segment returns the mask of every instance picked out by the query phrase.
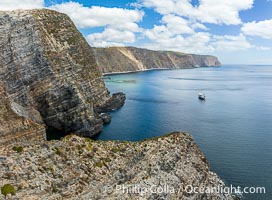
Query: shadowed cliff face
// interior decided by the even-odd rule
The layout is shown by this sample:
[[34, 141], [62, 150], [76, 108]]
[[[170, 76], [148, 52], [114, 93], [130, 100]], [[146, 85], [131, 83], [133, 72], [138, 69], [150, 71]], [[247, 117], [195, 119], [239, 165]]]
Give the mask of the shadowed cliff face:
[[205, 55], [201, 55], [187, 54], [175, 52], [167, 51], [153, 51], [145, 49], [141, 49], [133, 47], [112, 47], [108, 48], [94, 48], [94, 54], [96, 58], [97, 63], [101, 72], [106, 73], [118, 72], [139, 71], [151, 69], [180, 69], [200, 67], [207, 67], [220, 66], [221, 64], [217, 58], [213, 56]]
[[20, 143], [37, 142], [41, 142], [45, 137], [45, 127], [39, 124], [34, 122], [30, 119], [29, 114], [38, 121], [41, 120], [38, 112], [31, 108], [23, 107], [20, 106], [11, 100], [7, 95], [3, 87], [2, 88], [0, 84], [0, 147], [12, 143], [13, 145], [16, 143]]
[[96, 115], [93, 108], [101, 106], [106, 102], [108, 102], [110, 97], [102, 79], [94, 58], [92, 49], [88, 44], [69, 18], [65, 15], [54, 11], [46, 10], [35, 10], [25, 11], [20, 10], [9, 12], [0, 12], [0, 79], [8, 97], [19, 107], [30, 108], [36, 111], [40, 116], [40, 120], [30, 114], [28, 116], [30, 120], [40, 124], [46, 125], [48, 131], [54, 134], [63, 133], [74, 133], [84, 136], [91, 136], [101, 131], [103, 123]]

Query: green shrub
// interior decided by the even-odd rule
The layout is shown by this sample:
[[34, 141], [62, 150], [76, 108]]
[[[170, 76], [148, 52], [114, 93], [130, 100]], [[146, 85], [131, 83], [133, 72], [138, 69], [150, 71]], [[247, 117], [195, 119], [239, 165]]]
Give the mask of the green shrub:
[[58, 149], [56, 149], [55, 152], [57, 155], [61, 155], [61, 151]]
[[56, 147], [55, 152], [57, 155], [61, 156], [65, 154], [65, 149], [62, 147]]
[[83, 150], [79, 150], [78, 153], [80, 155], [84, 154], [83, 153]]
[[90, 151], [91, 151], [93, 147], [92, 143], [89, 143], [87, 146], [87, 150]]
[[21, 146], [17, 146], [19, 147], [15, 146], [12, 148], [14, 152], [15, 150], [18, 154], [19, 153], [23, 152], [23, 147]]
[[118, 147], [114, 147], [111, 151], [115, 153], [116, 153], [122, 150]]
[[90, 142], [90, 143], [94, 142], [94, 140], [90, 138], [86, 137], [85, 140], [86, 142]]
[[100, 160], [100, 161], [94, 164], [95, 167], [103, 168], [101, 167], [105, 166], [105, 163], [104, 162]]
[[107, 162], [111, 162], [111, 159], [109, 158], [105, 158], [104, 161]]
[[55, 185], [52, 189], [52, 193], [57, 193], [59, 191], [57, 187]]
[[8, 194], [15, 195], [16, 192], [14, 186], [13, 186], [10, 184], [5, 184], [1, 189], [1, 194], [2, 194], [6, 197]]

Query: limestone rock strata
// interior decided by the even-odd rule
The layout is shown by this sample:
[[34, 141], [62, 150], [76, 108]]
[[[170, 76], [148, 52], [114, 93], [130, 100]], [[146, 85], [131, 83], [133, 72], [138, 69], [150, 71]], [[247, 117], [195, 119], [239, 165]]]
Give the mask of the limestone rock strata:
[[73, 133], [85, 136], [92, 136], [102, 130], [103, 121], [98, 117], [94, 111], [95, 107], [104, 106], [102, 105], [110, 99], [109, 93], [105, 86], [98, 68], [96, 64], [92, 49], [70, 19], [64, 14], [49, 10], [20, 10], [8, 12], [4, 12], [0, 11], [0, 80], [3, 87], [5, 87], [7, 96], [11, 99], [16, 107], [26, 108], [34, 110], [40, 115], [39, 119], [33, 115], [28, 116], [32, 121], [46, 126], [47, 130], [55, 134], [61, 133]]
[[125, 104], [126, 96], [124, 93], [120, 92], [118, 93], [116, 93], [112, 95], [112, 97], [101, 106], [96, 107], [95, 110], [98, 113], [108, 112], [115, 111], [115, 110], [120, 108]]
[[45, 137], [45, 127], [39, 124], [32, 121], [28, 115], [36, 116], [38, 120], [39, 116], [38, 112], [31, 109], [21, 107], [16, 104], [9, 99], [3, 87], [2, 88], [0, 84], [0, 147], [10, 144], [15, 145], [23, 143], [33, 142], [33, 143], [37, 142], [41, 142]]
[[177, 52], [165, 51], [155, 51], [144, 49], [137, 48], [133, 47], [112, 47], [108, 48], [94, 48], [94, 54], [96, 58], [97, 63], [102, 73], [130, 72], [141, 71], [152, 69], [179, 69], [201, 67], [207, 67], [220, 66], [221, 64], [219, 60], [215, 56], [204, 55], [186, 54]]
[[[17, 191], [13, 199], [76, 199], [93, 199], [163, 199], [167, 200], [178, 199], [188, 200], [203, 199], [213, 199], [228, 200], [233, 199], [230, 195], [224, 194], [208, 193], [206, 194], [188, 193], [184, 190], [185, 186], [190, 185], [197, 187], [224, 187], [224, 183], [220, 179], [215, 173], [210, 172], [209, 164], [203, 154], [195, 143], [190, 135], [185, 133], [176, 132], [165, 136], [140, 142], [96, 141], [75, 136], [67, 136], [60, 141], [53, 141], [47, 142], [37, 145], [24, 147], [23, 153], [18, 154], [8, 147], [4, 150], [6, 158], [0, 159], [0, 186], [7, 184], [12, 184]], [[135, 189], [127, 193], [123, 193], [120, 189], [121, 186], [130, 187], [135, 186], [146, 191], [140, 195]], [[156, 188], [165, 187], [170, 188], [164, 192], [152, 193]], [[147, 189], [153, 187], [151, 192]]]

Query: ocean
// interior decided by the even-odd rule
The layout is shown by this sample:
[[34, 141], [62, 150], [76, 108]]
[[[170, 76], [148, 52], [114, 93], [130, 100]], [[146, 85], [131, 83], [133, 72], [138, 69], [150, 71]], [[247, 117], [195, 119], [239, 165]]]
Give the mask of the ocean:
[[[120, 91], [126, 93], [127, 97], [125, 106], [112, 114], [112, 121], [97, 138], [101, 140], [122, 140], [137, 141], [175, 131], [184, 131], [190, 133], [206, 156], [211, 166], [211, 171], [216, 172], [227, 185], [246, 187], [266, 187], [266, 194], [244, 194], [245, 199], [254, 200], [272, 200], [272, 194], [272, 70], [272, 66], [225, 65], [221, 67], [177, 70], [167, 70], [140, 72], [128, 74], [108, 75], [105, 79], [106, 85], [111, 93]], [[198, 96], [199, 91], [206, 94], [206, 101], [199, 101]]]

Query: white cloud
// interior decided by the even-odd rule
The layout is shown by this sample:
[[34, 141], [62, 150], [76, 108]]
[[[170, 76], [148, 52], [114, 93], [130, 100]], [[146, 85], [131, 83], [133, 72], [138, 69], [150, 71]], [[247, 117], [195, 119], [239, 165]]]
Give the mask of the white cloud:
[[122, 30], [122, 31], [110, 28], [106, 28], [102, 33], [96, 33], [88, 35], [87, 38], [88, 42], [93, 46], [99, 47], [116, 46], [124, 46], [124, 43], [134, 43], [135, 41], [135, 35], [133, 32], [125, 30]]
[[[193, 19], [190, 19], [172, 14], [164, 14], [161, 21], [161, 25], [154, 25], [153, 29], [144, 30], [143, 33], [150, 41], [143, 45], [146, 47], [153, 49], [171, 50], [184, 52], [187, 53], [210, 53], [218, 51], [235, 51], [248, 49], [256, 47], [251, 45], [247, 39], [243, 34], [237, 35], [223, 35], [225, 36], [213, 35], [208, 32], [203, 32], [209, 30], [204, 24], [200, 23]], [[203, 30], [198, 32], [198, 29]]]
[[[270, 47], [252, 45], [245, 36], [256, 36], [268, 39], [272, 39], [272, 20], [268, 20], [257, 22], [252, 22], [243, 24], [238, 12], [249, 9], [253, 6], [254, 0], [230, 0], [226, 1], [220, 0], [199, 0], [199, 5], [193, 6], [191, 0], [139, 0], [137, 4], [137, 9], [113, 8], [109, 8], [97, 6], [87, 7], [75, 1], [52, 5], [48, 8], [61, 12], [66, 13], [75, 23], [80, 28], [88, 28], [101, 27], [104, 29], [100, 32], [94, 33], [87, 35], [87, 40], [91, 46], [103, 47], [132, 45], [141, 41], [141, 47], [157, 50], [170, 50], [188, 53], [200, 53], [198, 54], [235, 52], [243, 50], [268, 51], [272, 50]], [[44, 0], [0, 0], [0, 10], [23, 9], [41, 8], [44, 7]], [[232, 25], [242, 24], [241, 33], [237, 35], [226, 35], [222, 36], [216, 35], [212, 35], [212, 33], [205, 23]], [[151, 29], [142, 29], [139, 24], [142, 20], [145, 14], [141, 9], [143, 7], [152, 8], [163, 16]]]
[[181, 17], [180, 17], [173, 15], [165, 15], [164, 17], [163, 15], [162, 22], [164, 24], [166, 24], [167, 28], [170, 33], [174, 35], [177, 34], [190, 34], [194, 32], [194, 30], [189, 26], [189, 22]]
[[255, 21], [248, 23], [246, 23], [243, 25], [241, 30], [245, 35], [256, 36], [267, 39], [272, 39], [272, 19], [270, 20], [266, 20], [257, 22]]
[[239, 51], [248, 49], [255, 48], [259, 50], [269, 50], [265, 47], [258, 47], [250, 44], [246, 37], [242, 34], [238, 35], [226, 35], [222, 36], [218, 35], [213, 35], [207, 32], [194, 32], [188, 35], [174, 34], [165, 26], [154, 26], [154, 28], [144, 32], [145, 36], [151, 41], [143, 45], [146, 47], [156, 50], [162, 49], [163, 50], [168, 50], [179, 51], [187, 53], [199, 53], [203, 54], [216, 52], [221, 51]]
[[213, 36], [213, 40], [212, 44], [217, 51], [235, 51], [248, 49], [253, 48], [255, 47], [249, 43], [246, 38], [243, 34], [241, 34], [237, 36], [223, 35], [225, 36]]
[[66, 2], [68, 3], [57, 4], [50, 7], [52, 9], [68, 14], [78, 27], [83, 28], [100, 27], [109, 25], [113, 27], [135, 31], [140, 31], [137, 23], [141, 21], [144, 15], [144, 12], [137, 10], [132, 10], [120, 8], [110, 8], [95, 6], [89, 7], [85, 7], [81, 4], [77, 2]]
[[197, 10], [195, 16], [197, 19], [203, 22], [207, 22], [217, 24], [228, 24], [226, 25], [235, 24], [240, 24], [241, 20], [239, 16], [239, 12], [243, 10], [246, 10], [252, 8], [254, 1], [255, 0], [229, 0], [225, 1], [221, 0], [222, 1], [208, 0], [200, 0], [200, 5]]
[[193, 23], [192, 26], [193, 29], [200, 29], [208, 31], [209, 30], [204, 24], [198, 23]]
[[210, 0], [199, 0], [199, 5], [194, 7], [191, 3], [191, 0], [182, 0], [176, 1], [178, 0], [139, 0], [138, 5], [141, 5], [143, 7], [153, 8], [159, 13], [163, 15], [171, 14], [175, 14], [181, 16], [189, 17], [190, 19], [194, 19], [204, 23], [225, 24], [229, 25], [234, 24], [241, 24], [241, 20], [239, 16], [239, 11], [246, 10], [252, 8], [254, 0], [229, 0], [225, 1], [221, 0], [222, 1]]
[[93, 47], [102, 47], [100, 48], [104, 47], [102, 48], [113, 47], [123, 47], [127, 46], [123, 43], [112, 42], [108, 41], [104, 41], [100, 40], [101, 41], [93, 41], [90, 45]]
[[68, 3], [57, 4], [50, 7], [50, 8], [67, 14], [75, 23], [79, 28], [85, 28], [102, 27], [105, 29], [101, 32], [95, 33], [87, 35], [87, 40], [91, 46], [103, 47], [112, 46], [123, 46], [128, 43], [130, 44], [135, 42], [136, 38], [135, 33], [143, 31], [138, 24], [142, 19], [144, 15], [144, 11], [119, 8], [110, 8], [95, 6], [90, 7], [86, 7], [81, 4], [77, 2], [66, 2]]
[[188, 20], [178, 16], [171, 14], [162, 16], [161, 25], [156, 25], [151, 29], [149, 29], [143, 30], [144, 35], [150, 39], [153, 40], [158, 40], [167, 39], [171, 37], [175, 37], [179, 35], [183, 37], [183, 36], [194, 35], [195, 33], [195, 29], [197, 29], [208, 30], [206, 26], [200, 23], [192, 23]]
[[[209, 53], [221, 51], [221, 52], [228, 51], [238, 51], [250, 49], [265, 50], [270, 50], [266, 47], [252, 45], [247, 39], [245, 35], [247, 33], [236, 35], [223, 35], [225, 36], [213, 35], [208, 32], [197, 32], [198, 29], [205, 31], [210, 30], [202, 23], [208, 23], [232, 25], [237, 25], [242, 23], [238, 13], [242, 10], [250, 9], [253, 5], [254, 0], [245, 0], [241, 1], [233, 0], [224, 1], [206, 0], [199, 0], [199, 6], [193, 6], [190, 0], [140, 0], [138, 6], [152, 8], [162, 15], [161, 25], [156, 25], [151, 29], [143, 31], [145, 35], [150, 41], [144, 46], [154, 49], [162, 49], [180, 51], [190, 53]], [[268, 22], [259, 29], [261, 29], [266, 33], [266, 37], [270, 37], [268, 26], [272, 27]]]
[[156, 50], [168, 50], [179, 51], [187, 53], [198, 53], [211, 52], [215, 49], [210, 45], [209, 46], [210, 38], [210, 34], [206, 32], [194, 32], [189, 35], [173, 34], [168, 30], [166, 26], [154, 26], [154, 28], [150, 30], [145, 31], [145, 33], [146, 37], [151, 41], [143, 45], [144, 47], [149, 48]]
[[7, 10], [24, 9], [29, 9], [40, 8], [44, 7], [44, 0], [1, 0], [0, 3], [0, 10]]
[[270, 51], [271, 49], [271, 47], [259, 46], [257, 46], [256, 49], [260, 51]]

